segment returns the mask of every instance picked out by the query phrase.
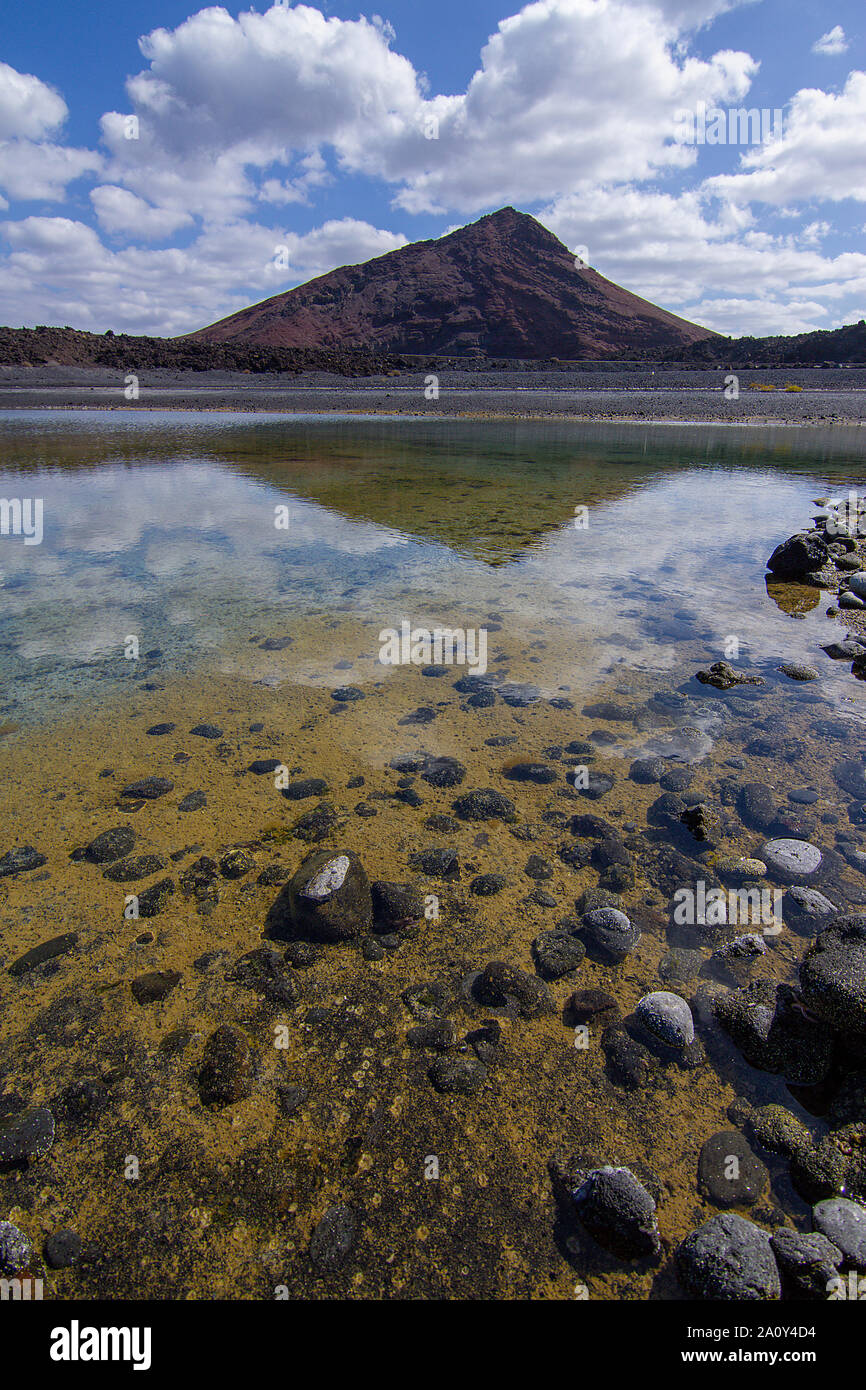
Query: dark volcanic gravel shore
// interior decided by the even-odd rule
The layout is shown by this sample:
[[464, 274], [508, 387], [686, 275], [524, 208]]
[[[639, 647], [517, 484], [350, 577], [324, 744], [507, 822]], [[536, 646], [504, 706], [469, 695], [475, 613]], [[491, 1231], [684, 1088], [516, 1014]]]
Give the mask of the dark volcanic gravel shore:
[[125, 377], [104, 369], [50, 367], [0, 367], [0, 409], [89, 408], [255, 411], [295, 413], [357, 413], [441, 416], [554, 416], [593, 420], [660, 420], [706, 422], [803, 424], [862, 423], [866, 415], [866, 369], [826, 368], [739, 372], [737, 399], [725, 396], [727, 372], [718, 370], [526, 367], [426, 370], [353, 380], [323, 373], [288, 375], [151, 370], [138, 373], [138, 399], [126, 399]]

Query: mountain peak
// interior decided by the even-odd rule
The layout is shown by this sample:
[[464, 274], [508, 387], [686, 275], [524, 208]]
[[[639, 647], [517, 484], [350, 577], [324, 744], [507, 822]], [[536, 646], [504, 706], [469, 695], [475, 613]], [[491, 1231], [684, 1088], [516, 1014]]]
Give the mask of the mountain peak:
[[507, 205], [437, 239], [410, 244], [362, 264], [340, 268], [187, 336], [194, 339], [267, 346], [363, 349], [419, 355], [484, 353], [492, 357], [596, 359], [652, 349], [674, 351], [713, 334], [657, 307], [576, 262], [574, 254], [550, 231], [530, 215]]

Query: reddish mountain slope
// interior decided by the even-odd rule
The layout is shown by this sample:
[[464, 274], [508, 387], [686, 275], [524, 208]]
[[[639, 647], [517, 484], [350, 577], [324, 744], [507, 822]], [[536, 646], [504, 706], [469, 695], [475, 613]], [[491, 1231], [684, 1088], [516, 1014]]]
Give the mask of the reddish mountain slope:
[[342, 267], [239, 312], [187, 337], [205, 342], [287, 347], [354, 348], [413, 354], [461, 354], [482, 352], [491, 357], [597, 359], [628, 351], [675, 350], [709, 336], [711, 331], [675, 316], [626, 291], [590, 269], [576, 269], [574, 256], [556, 237], [533, 218], [508, 207], [441, 238], [412, 244], [360, 265]]

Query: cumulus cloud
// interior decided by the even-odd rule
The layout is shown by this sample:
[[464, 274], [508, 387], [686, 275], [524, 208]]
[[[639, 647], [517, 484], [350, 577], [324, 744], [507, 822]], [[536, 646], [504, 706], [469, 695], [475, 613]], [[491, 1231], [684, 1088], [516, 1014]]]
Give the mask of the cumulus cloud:
[[836, 201], [847, 199], [866, 200], [866, 162], [863, 157], [863, 131], [866, 120], [866, 72], [853, 71], [839, 94], [816, 89], [801, 89], [791, 99], [781, 138], [748, 151], [740, 160], [744, 172], [709, 179], [706, 186], [732, 202], [777, 204], [812, 203], [817, 200]]
[[67, 118], [68, 110], [65, 101], [55, 90], [35, 76], [21, 73], [5, 63], [0, 62], [0, 139], [18, 138], [37, 140], [60, 127]]
[[835, 56], [846, 52], [849, 46], [842, 26], [836, 25], [812, 44], [812, 53], [828, 56]]
[[95, 331], [114, 330], [159, 335], [178, 335], [248, 305], [251, 294], [264, 298], [339, 265], [363, 261], [404, 244], [407, 239], [353, 218], [331, 220], [303, 235], [239, 221], [208, 227], [186, 248], [145, 249], [135, 246], [110, 251], [92, 228], [79, 221], [61, 217], [33, 217], [4, 223], [0, 228], [10, 251], [0, 265], [0, 289], [9, 323], [60, 322]]
[[670, 0], [537, 0], [501, 22], [481, 53], [481, 64], [463, 94], [426, 97], [412, 64], [392, 49], [393, 32], [379, 21], [330, 19], [305, 4], [231, 16], [218, 6], [201, 11], [174, 30], [158, 29], [140, 42], [149, 67], [128, 81], [128, 93], [140, 123], [138, 140], [127, 139], [122, 112], [103, 117], [103, 135], [112, 155], [111, 178], [155, 203], [213, 216], [222, 204], [230, 215], [242, 215], [255, 193], [252, 172], [296, 163], [298, 171], [287, 183], [269, 174], [263, 195], [273, 201], [301, 201], [311, 185], [310, 161], [330, 147], [341, 170], [385, 179], [399, 187], [397, 204], [410, 212], [450, 209], [472, 212], [504, 202], [527, 202], [609, 178], [634, 179], [693, 163], [695, 152], [674, 141], [675, 111], [698, 103], [740, 99], [758, 67], [749, 54], [722, 50], [707, 61], [676, 51], [675, 42], [683, 25], [700, 23], [729, 6], [708, 0], [677, 4]]
[[130, 191], [116, 186], [103, 185], [91, 190], [90, 195], [100, 226], [109, 233], [124, 235], [133, 240], [161, 240], [183, 227], [192, 223], [192, 217], [187, 213], [154, 207]]
[[[801, 332], [827, 326], [828, 302], [866, 292], [866, 254], [848, 253], [829, 258], [816, 249], [827, 224], [813, 223], [787, 235], [771, 235], [757, 228], [750, 210], [734, 204], [713, 205], [700, 189], [676, 196], [645, 189], [614, 187], [557, 200], [542, 212], [542, 220], [571, 247], [587, 246], [591, 265], [609, 278], [687, 318], [726, 334]], [[742, 295], [742, 286], [756, 287], [754, 299]]]
[[7, 64], [0, 62], [0, 186], [8, 197], [15, 200], [61, 200], [68, 184], [86, 173], [96, 172], [100, 168], [101, 158], [92, 151], [68, 148], [44, 138], [58, 131], [69, 114], [64, 100], [54, 89], [33, 75], [22, 74]]

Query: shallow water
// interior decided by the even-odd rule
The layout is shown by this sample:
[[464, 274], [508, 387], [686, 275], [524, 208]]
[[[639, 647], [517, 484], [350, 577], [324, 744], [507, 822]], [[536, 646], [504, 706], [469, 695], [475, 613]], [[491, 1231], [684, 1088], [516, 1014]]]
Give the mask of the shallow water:
[[[1, 850], [30, 843], [48, 857], [45, 869], [0, 880], [4, 963], [49, 937], [76, 930], [77, 951], [29, 976], [0, 983], [0, 1078], [6, 1091], [49, 1104], [82, 1075], [103, 1078], [112, 1102], [90, 1128], [58, 1125], [52, 1181], [0, 1174], [27, 1230], [47, 1220], [87, 1226], [104, 1254], [86, 1271], [55, 1275], [58, 1291], [264, 1297], [275, 1283], [319, 1288], [305, 1261], [310, 1229], [326, 1207], [347, 1200], [364, 1209], [363, 1261], [325, 1279], [324, 1291], [382, 1296], [504, 1296], [570, 1297], [579, 1276], [595, 1297], [681, 1297], [668, 1264], [639, 1270], [557, 1240], [546, 1163], [556, 1149], [591, 1149], [601, 1160], [648, 1164], [663, 1184], [659, 1224], [670, 1245], [716, 1209], [697, 1191], [697, 1153], [736, 1095], [778, 1100], [820, 1124], [821, 1101], [748, 1066], [704, 1018], [708, 1062], [693, 1070], [664, 1066], [651, 1089], [627, 1092], [611, 1083], [597, 1039], [581, 1054], [559, 1014], [573, 988], [610, 990], [624, 1015], [652, 988], [671, 939], [646, 811], [661, 789], [627, 780], [631, 758], [656, 752], [694, 772], [693, 790], [723, 809], [722, 850], [755, 855], [763, 838], [738, 821], [723, 784], [764, 781], [784, 804], [792, 787], [815, 788], [812, 837], [825, 849], [848, 819], [831, 764], [859, 749], [864, 687], [820, 648], [842, 632], [818, 589], [765, 584], [764, 561], [778, 542], [809, 523], [814, 499], [859, 484], [864, 451], [857, 431], [777, 430], [90, 412], [6, 413], [0, 496], [44, 499], [43, 543], [1, 536], [0, 747], [5, 789]], [[125, 896], [235, 845], [249, 846], [257, 871], [277, 863], [292, 871], [307, 851], [292, 826], [319, 798], [287, 803], [270, 777], [247, 772], [253, 758], [279, 758], [295, 778], [323, 778], [338, 818], [324, 845], [356, 850], [372, 879], [409, 879], [414, 849], [454, 845], [461, 877], [424, 885], [440, 898], [440, 915], [375, 962], [351, 946], [326, 946], [301, 978], [288, 1049], [273, 1049], [274, 1010], [194, 962], [215, 949], [233, 959], [259, 946], [278, 887], [226, 879], [211, 908], [178, 890], [152, 923], [124, 919]], [[590, 961], [552, 986], [557, 1016], [504, 1019], [506, 1060], [479, 1097], [439, 1096], [426, 1081], [427, 1058], [406, 1047], [402, 990], [428, 979], [451, 981], [454, 1018], [471, 1029], [487, 1015], [463, 997], [460, 982], [495, 957], [532, 971], [532, 939], [575, 910], [575, 898], [599, 880], [594, 866], [574, 871], [557, 858], [571, 814], [598, 812], [634, 840], [635, 883], [623, 896], [645, 931], [639, 949], [620, 967]], [[491, 677], [538, 688], [533, 702], [474, 708], [454, 686], [465, 667], [433, 675], [379, 662], [379, 633], [402, 624], [486, 629]], [[515, 801], [517, 822], [461, 822], [445, 832], [425, 827], [430, 814], [451, 814], [456, 791], [412, 779], [421, 804], [398, 799], [394, 757], [422, 751], [461, 759], [467, 788], [494, 786]], [[195, 1080], [204, 1038], [223, 1020], [241, 1022], [262, 1052], [260, 1084], [251, 1098], [216, 1114], [198, 1103]], [[133, 824], [139, 853], [158, 854], [165, 867], [129, 887], [69, 857], [103, 829]], [[588, 762], [614, 782], [604, 799], [588, 804], [566, 783], [568, 742], [600, 733]], [[768, 1224], [803, 1221], [808, 1210], [781, 1170], [751, 1216]], [[694, 672], [725, 656], [766, 680], [722, 695], [694, 680]], [[169, 969], [183, 978], [163, 1004], [133, 1004], [128, 982], [145, 971]], [[793, 982], [805, 941], [785, 931], [757, 973]], [[118, 789], [142, 776], [170, 777], [174, 790], [158, 800], [125, 807]], [[290, 1120], [278, 1114], [273, 1089], [281, 1077], [308, 1087], [310, 1099]], [[835, 857], [831, 883], [851, 904], [866, 901], [863, 876]], [[509, 761], [546, 761], [556, 778], [546, 786], [509, 780]], [[119, 1172], [126, 1153], [140, 1154], [148, 1179], [130, 1196]], [[468, 894], [473, 876], [496, 871], [508, 885], [493, 899]], [[778, 672], [782, 660], [814, 664], [820, 679], [800, 685]], [[524, 871], [531, 852], [550, 860], [553, 873], [538, 885]], [[122, 1244], [136, 1238], [147, 1253], [134, 1274], [125, 1265]], [[442, 1178], [432, 1185], [420, 1176], [426, 1156], [439, 1155]], [[159, 1245], [157, 1212], [171, 1227], [170, 1252]], [[333, 701], [331, 690], [356, 686], [363, 699]], [[205, 794], [199, 810], [178, 811], [188, 792]], [[601, 699], [625, 708], [617, 717], [592, 709]], [[190, 734], [199, 723], [219, 727], [213, 740]], [[715, 943], [694, 939], [706, 962]]]

